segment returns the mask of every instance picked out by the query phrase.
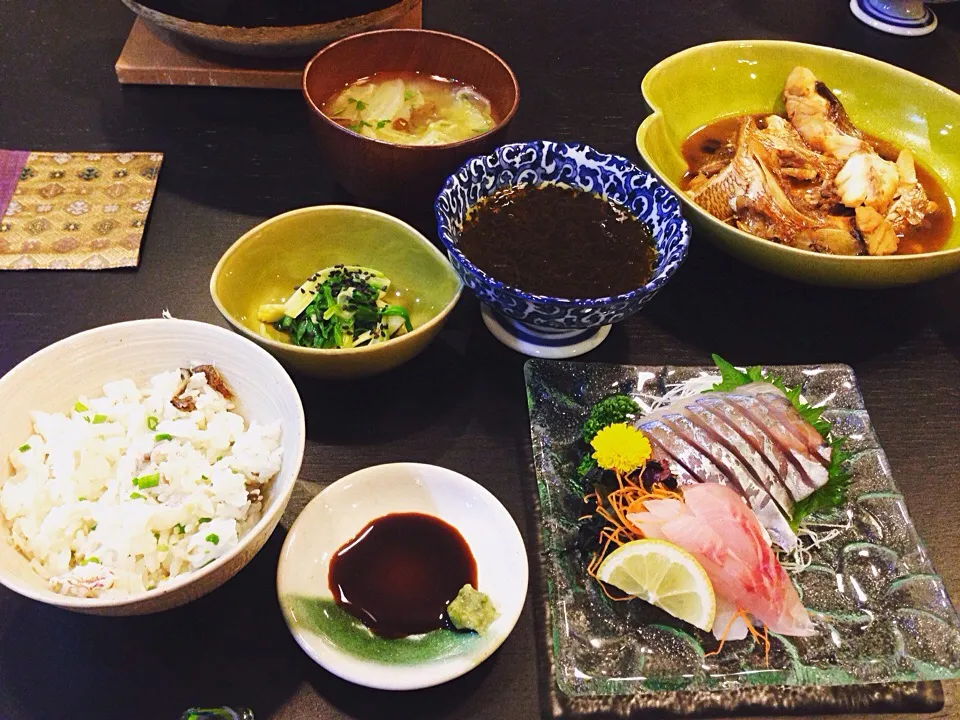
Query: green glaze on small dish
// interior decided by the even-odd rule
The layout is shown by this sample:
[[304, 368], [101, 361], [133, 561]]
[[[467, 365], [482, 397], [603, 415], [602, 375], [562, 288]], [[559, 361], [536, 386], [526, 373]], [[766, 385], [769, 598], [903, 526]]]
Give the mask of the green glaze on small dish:
[[[635, 142], [645, 162], [683, 200], [698, 237], [704, 237], [740, 260], [771, 273], [809, 283], [842, 287], [886, 287], [923, 282], [960, 269], [960, 223], [956, 219], [956, 199], [960, 199], [960, 95], [912, 73], [870, 58], [835, 49], [783, 41], [725, 41], [692, 47], [665, 59], [648, 72], [642, 83], [643, 96], [653, 112], [639, 127]], [[788, 73], [797, 65], [807, 66], [835, 92], [856, 126], [872, 135], [910, 149], [920, 162], [938, 176], [947, 195], [953, 199], [954, 228], [943, 250], [929, 253], [878, 257], [847, 257], [811, 253], [764, 240], [724, 224], [687, 199], [677, 183], [687, 168], [680, 152], [682, 141], [694, 131], [721, 116], [782, 111], [781, 90]]]
[[[416, 229], [390, 215], [359, 207], [330, 205], [298, 209], [270, 219], [247, 232], [228, 249], [217, 265], [210, 280], [210, 293], [221, 314], [239, 331], [254, 340], [287, 365], [306, 374], [328, 378], [371, 376], [392, 369], [419, 354], [441, 329], [463, 290], [460, 280], [442, 253]], [[347, 349], [321, 349], [297, 347], [284, 341], [282, 335], [269, 328], [264, 333], [256, 313], [261, 304], [282, 302], [314, 272], [336, 264], [360, 265], [375, 268], [392, 280], [390, 303], [403, 305], [410, 315], [414, 330], [383, 344]]]
[[465, 646], [476, 642], [479, 636], [474, 633], [460, 633], [445, 629], [437, 630], [421, 635], [395, 639], [385, 639], [374, 634], [357, 619], [337, 606], [331, 598], [314, 598], [303, 596], [289, 596], [281, 598], [285, 613], [295, 624], [321, 637], [341, 650], [356, 657], [385, 664], [407, 665], [457, 656], [464, 651]]
[[[302, 650], [323, 668], [349, 682], [381, 690], [412, 690], [435, 686], [465, 674], [484, 662], [506, 639], [520, 616], [527, 595], [528, 577], [527, 553], [514, 519], [491, 493], [467, 477], [441, 467], [415, 463], [395, 463], [362, 469], [327, 486], [304, 507], [289, 530], [280, 554], [277, 571], [277, 593], [287, 627]], [[437, 630], [420, 635], [387, 639], [373, 635], [360, 621], [335, 603], [331, 587], [331, 562], [343, 546], [376, 520], [397, 513], [416, 513], [433, 517], [456, 529], [476, 563], [475, 583], [493, 600], [500, 614], [482, 634]], [[363, 564], [384, 577], [405, 562], [384, 567], [372, 560]]]

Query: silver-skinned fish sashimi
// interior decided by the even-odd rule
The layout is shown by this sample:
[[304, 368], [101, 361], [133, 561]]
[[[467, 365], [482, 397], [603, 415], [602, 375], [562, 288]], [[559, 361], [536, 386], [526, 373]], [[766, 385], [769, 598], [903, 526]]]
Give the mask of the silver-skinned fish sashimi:
[[794, 407], [784, 393], [772, 383], [759, 382], [743, 386], [732, 392], [711, 392], [695, 397], [684, 398], [639, 419], [635, 426], [650, 438], [654, 458], [668, 464], [680, 485], [712, 483], [730, 487], [746, 501], [773, 542], [788, 552], [796, 548], [797, 538], [790, 524], [795, 503], [805, 499], [828, 481], [831, 447]]

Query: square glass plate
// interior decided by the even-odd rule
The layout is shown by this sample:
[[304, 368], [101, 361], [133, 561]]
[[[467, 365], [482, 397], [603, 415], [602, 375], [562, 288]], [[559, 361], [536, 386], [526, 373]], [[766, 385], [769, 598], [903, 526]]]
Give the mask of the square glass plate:
[[577, 443], [585, 416], [596, 401], [612, 393], [663, 393], [672, 384], [716, 370], [712, 367], [638, 367], [533, 360], [525, 368], [539, 500], [541, 539], [548, 596], [553, 665], [559, 690], [572, 698], [672, 691], [741, 691], [766, 685], [803, 687], [928, 681], [960, 677], [960, 624], [953, 606], [915, 530], [864, 406], [852, 369], [843, 365], [770, 367], [768, 371], [782, 376], [788, 385], [801, 384], [806, 401], [827, 407], [825, 415], [851, 455], [848, 465], [852, 478], [846, 504], [823, 520], [846, 526], [830, 540], [812, 550], [812, 565], [792, 576], [819, 632], [811, 638], [786, 638], [772, 633], [768, 665], [762, 648], [749, 641], [728, 642], [719, 655], [705, 656], [717, 646], [715, 639], [640, 601], [610, 602], [585, 572], [586, 558], [577, 542], [582, 493], [573, 480], [581, 448]]

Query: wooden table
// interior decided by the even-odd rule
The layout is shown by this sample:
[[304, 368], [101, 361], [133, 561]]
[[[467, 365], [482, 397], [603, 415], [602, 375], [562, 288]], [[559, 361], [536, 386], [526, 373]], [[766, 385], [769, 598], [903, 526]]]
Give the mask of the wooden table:
[[[0, 1], [0, 146], [41, 150], [160, 150], [167, 154], [137, 271], [0, 273], [0, 374], [49, 343], [96, 325], [162, 314], [224, 324], [207, 294], [208, 277], [221, 253], [243, 232], [269, 215], [307, 205], [345, 200], [317, 156], [304, 103], [297, 92], [118, 86], [112, 69], [133, 18], [117, 0]], [[223, 588], [186, 608], [151, 617], [120, 619], [87, 617], [51, 609], [0, 590], [0, 719], [57, 720], [72, 718], [174, 718], [189, 705], [207, 703], [251, 706], [259, 718], [535, 718], [539, 710], [538, 671], [531, 606], [496, 657], [462, 679], [432, 690], [403, 694], [368, 691], [338, 680], [312, 663], [287, 633], [277, 605], [273, 577], [284, 533], [279, 530], [251, 565]], [[782, 281], [741, 266], [696, 237], [689, 259], [676, 278], [646, 310], [614, 329], [606, 343], [584, 359], [605, 362], [703, 364], [714, 351], [740, 363], [848, 362], [856, 369], [869, 410], [921, 535], [954, 598], [960, 598], [960, 441], [960, 275], [918, 288], [884, 292], [827, 291]], [[770, 37], [827, 44], [878, 57], [960, 90], [960, 7], [936, 6], [942, 25], [931, 37], [903, 40], [873, 32], [853, 19], [844, 0], [669, 0], [550, 0], [426, 1], [424, 25], [472, 37], [502, 55], [517, 72], [523, 96], [511, 137], [585, 141], [603, 150], [636, 157], [633, 134], [645, 111], [637, 86], [644, 73], [661, 58], [694, 44], [721, 39]], [[483, 328], [475, 299], [465, 296], [440, 339], [423, 356], [384, 380], [345, 387], [298, 379], [308, 415], [308, 441], [302, 477], [323, 485], [364, 466], [400, 459], [437, 463], [465, 473], [494, 491], [530, 539], [535, 530], [524, 498], [533, 485], [521, 358], [498, 344]], [[379, 420], [359, 420], [347, 399], [389, 397]], [[960, 716], [960, 699], [950, 684], [943, 717]], [[426, 213], [409, 218], [432, 236], [431, 219]]]

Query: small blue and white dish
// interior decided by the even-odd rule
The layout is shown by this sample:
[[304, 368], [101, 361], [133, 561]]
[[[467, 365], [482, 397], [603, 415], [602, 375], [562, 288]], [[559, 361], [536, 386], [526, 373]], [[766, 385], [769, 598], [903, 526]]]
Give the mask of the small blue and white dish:
[[940, 2], [944, 0], [850, 0], [850, 8], [854, 15], [864, 23], [877, 30], [892, 34], [906, 36], [917, 36], [929, 34], [935, 30], [938, 23], [936, 15], [923, 2]]
[[[502, 145], [489, 155], [470, 159], [447, 180], [434, 205], [439, 236], [461, 281], [481, 299], [484, 324], [504, 344], [522, 353], [542, 358], [566, 358], [580, 355], [598, 346], [608, 336], [611, 325], [635, 313], [663, 287], [687, 256], [691, 233], [688, 222], [682, 217], [678, 198], [652, 175], [640, 169], [625, 158], [602, 153], [586, 145], [539, 141]], [[532, 294], [500, 282], [479, 269], [458, 249], [459, 232], [470, 207], [502, 187], [555, 183], [595, 193], [618, 204], [647, 225], [654, 237], [656, 252], [653, 275], [648, 283], [622, 295], [589, 299], [566, 299]]]

